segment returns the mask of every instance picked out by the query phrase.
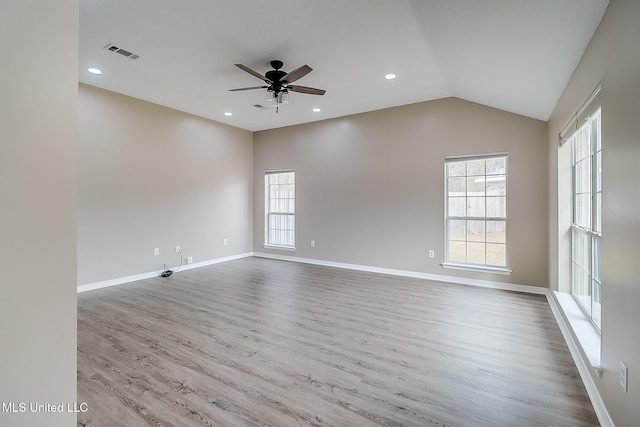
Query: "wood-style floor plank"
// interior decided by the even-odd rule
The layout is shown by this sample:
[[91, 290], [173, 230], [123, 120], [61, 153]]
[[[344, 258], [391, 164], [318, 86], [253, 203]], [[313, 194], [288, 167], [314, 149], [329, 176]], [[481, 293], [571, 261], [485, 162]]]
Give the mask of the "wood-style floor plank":
[[78, 415], [78, 426], [361, 426], [598, 426], [598, 421], [575, 366], [545, 298], [541, 296], [273, 260], [249, 258], [176, 273], [168, 278], [156, 278], [78, 295], [78, 402], [87, 402], [89, 410]]

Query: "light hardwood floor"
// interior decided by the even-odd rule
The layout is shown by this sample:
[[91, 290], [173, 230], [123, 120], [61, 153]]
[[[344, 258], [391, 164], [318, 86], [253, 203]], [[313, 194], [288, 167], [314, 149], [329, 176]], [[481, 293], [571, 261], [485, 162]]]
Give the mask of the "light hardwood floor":
[[247, 258], [177, 273], [168, 278], [159, 278], [78, 294], [78, 402], [87, 402], [89, 411], [78, 415], [78, 426], [369, 426], [599, 426], [588, 396], [544, 296], [533, 295], [258, 258]]

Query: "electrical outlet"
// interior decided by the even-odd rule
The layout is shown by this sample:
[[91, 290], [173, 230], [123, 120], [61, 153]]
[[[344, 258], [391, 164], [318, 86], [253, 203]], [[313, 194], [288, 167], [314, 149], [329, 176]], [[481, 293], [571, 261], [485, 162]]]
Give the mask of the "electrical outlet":
[[224, 246], [228, 245], [228, 239], [224, 238], [226, 239], [223, 239], [223, 245], [226, 245]]
[[620, 384], [622, 388], [626, 393], [627, 391], [628, 377], [628, 369], [626, 365], [621, 360], [620, 365]]
[[435, 256], [435, 251], [433, 250], [429, 250], [428, 253], [428, 257], [430, 258], [434, 258]]
[[160, 252], [159, 248], [154, 248], [154, 256], [158, 256]]
[[181, 249], [180, 245], [176, 245], [175, 250], [176, 252], [180, 252], [181, 250]]
[[312, 246], [310, 247], [315, 247], [316, 245], [316, 244], [315, 240], [311, 240], [310, 245]]
[[192, 256], [188, 256], [186, 260], [187, 264], [192, 264], [193, 262], [193, 258]]

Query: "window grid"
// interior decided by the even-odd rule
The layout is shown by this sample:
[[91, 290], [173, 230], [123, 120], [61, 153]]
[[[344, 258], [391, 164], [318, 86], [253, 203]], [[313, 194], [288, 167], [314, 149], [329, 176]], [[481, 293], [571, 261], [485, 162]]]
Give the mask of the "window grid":
[[506, 197], [507, 155], [448, 159], [445, 163], [446, 175], [446, 261], [450, 263], [497, 267], [507, 267], [506, 252]]
[[571, 293], [599, 330], [601, 326], [601, 307], [600, 246], [602, 223], [602, 186], [601, 163], [602, 156], [601, 133], [601, 111], [599, 107], [592, 116], [587, 117], [583, 126], [570, 138], [572, 145], [573, 209], [572, 240], [572, 286]]
[[278, 172], [267, 172], [265, 175], [265, 244], [268, 245], [292, 248], [295, 246], [295, 171], [280, 171]]

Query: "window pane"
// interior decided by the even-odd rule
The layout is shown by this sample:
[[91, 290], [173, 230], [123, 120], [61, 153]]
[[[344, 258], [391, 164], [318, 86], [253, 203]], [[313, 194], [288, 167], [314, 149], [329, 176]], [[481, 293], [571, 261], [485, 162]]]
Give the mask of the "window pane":
[[497, 157], [495, 158], [490, 158], [486, 159], [486, 175], [501, 175], [506, 176], [506, 157]]
[[595, 324], [601, 329], [601, 283], [594, 280], [592, 285], [593, 289], [592, 308], [592, 318]]
[[589, 134], [590, 134], [588, 125], [586, 125], [577, 132], [574, 142], [575, 148], [574, 154], [574, 158], [576, 163], [591, 155], [591, 148]]
[[593, 237], [591, 239], [593, 256], [592, 260], [592, 274], [594, 279], [600, 282], [601, 280], [601, 274], [600, 270], [601, 266], [601, 260], [600, 239]]
[[506, 176], [494, 176], [492, 177], [487, 177], [487, 187], [486, 191], [488, 196], [506, 196]]
[[467, 244], [467, 262], [477, 264], [485, 264], [485, 243], [469, 242]]
[[466, 174], [466, 162], [464, 161], [457, 161], [455, 162], [448, 162], [447, 165], [447, 176], [452, 177], [464, 177]]
[[485, 216], [495, 218], [506, 218], [506, 196], [504, 197], [489, 197], [486, 199], [487, 207], [486, 205], [487, 212]]
[[456, 217], [462, 216], [466, 216], [466, 207], [467, 205], [465, 197], [449, 197], [448, 210], [449, 216]]
[[588, 270], [589, 262], [589, 236], [585, 231], [579, 230], [574, 229], [572, 234], [573, 236], [573, 262], [583, 269]]
[[462, 241], [448, 241], [448, 261], [452, 262], [456, 262], [465, 263], [466, 261], [466, 242]]
[[465, 241], [466, 239], [466, 222], [463, 220], [448, 220], [448, 240], [452, 240]]
[[597, 151], [596, 156], [596, 169], [595, 173], [596, 177], [596, 191], [600, 192], [601, 191], [602, 191], [602, 158], [602, 153]]
[[591, 315], [591, 298], [589, 290], [589, 281], [590, 283], [589, 275], [586, 271], [575, 264], [573, 264], [572, 274], [573, 272], [573, 281], [572, 292], [574, 296], [588, 314]]
[[476, 159], [467, 161], [467, 176], [481, 176], [485, 175], [485, 171], [486, 159]]
[[487, 242], [498, 243], [506, 243], [506, 221], [486, 221], [486, 238]]
[[589, 194], [591, 190], [591, 173], [590, 164], [585, 159], [575, 164], [575, 188], [574, 190], [575, 194]]
[[594, 115], [595, 117], [593, 121], [592, 131], [591, 134], [594, 141], [595, 147], [595, 151], [599, 151], [602, 149], [601, 142], [601, 120], [600, 109]]
[[602, 165], [601, 152], [596, 152], [595, 178], [595, 187], [596, 191], [595, 198], [595, 210], [593, 213], [593, 222], [594, 230], [598, 233], [602, 233], [602, 169]]
[[467, 197], [467, 215], [470, 217], [485, 217], [485, 203], [486, 199], [483, 197]]
[[455, 177], [451, 178], [448, 178], [448, 196], [460, 196], [466, 194], [466, 179], [463, 177]]
[[483, 220], [481, 221], [467, 221], [467, 241], [482, 242], [486, 242], [485, 231], [485, 221]]
[[467, 194], [475, 196], [485, 196], [485, 186], [486, 184], [484, 175], [481, 177], [473, 177], [467, 178]]
[[577, 194], [575, 197], [575, 224], [587, 229], [591, 229], [591, 197], [588, 193], [586, 194]]
[[495, 266], [502, 266], [506, 265], [506, 244], [499, 244], [487, 243], [486, 247], [487, 255], [487, 264]]
[[592, 261], [591, 300], [591, 316], [596, 325], [600, 328], [602, 322], [601, 318], [602, 314], [602, 297], [601, 292], [602, 288], [600, 274], [600, 238], [594, 236], [591, 238], [592, 252], [593, 256]]
[[602, 194], [597, 192], [596, 197], [596, 211], [594, 212], [595, 218], [594, 231], [601, 233], [602, 231]]

